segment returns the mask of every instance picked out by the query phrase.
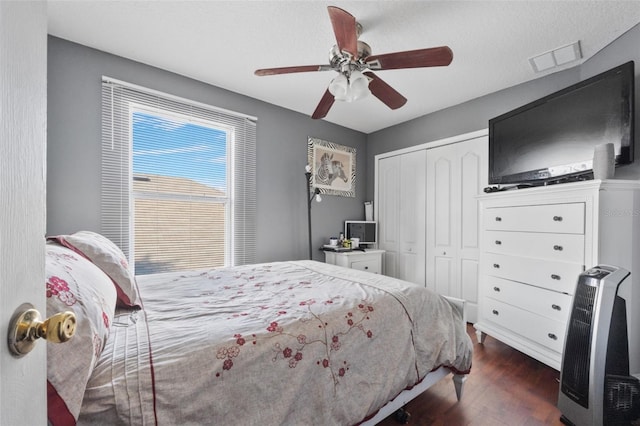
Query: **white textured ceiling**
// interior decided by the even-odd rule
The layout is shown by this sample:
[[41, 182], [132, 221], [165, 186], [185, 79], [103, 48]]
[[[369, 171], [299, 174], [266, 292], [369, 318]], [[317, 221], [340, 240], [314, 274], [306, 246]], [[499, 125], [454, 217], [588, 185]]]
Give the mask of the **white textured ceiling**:
[[[368, 133], [575, 65], [587, 59], [640, 22], [640, 1], [292, 1], [179, 1], [49, 0], [49, 34], [164, 69], [311, 116], [335, 72], [331, 71], [258, 77], [253, 74], [255, 69], [298, 65], [328, 64], [328, 52], [335, 40], [327, 11], [329, 5], [341, 7], [354, 15], [364, 28], [360, 39], [371, 45], [374, 54], [448, 45], [454, 52], [453, 62], [447, 67], [379, 71], [375, 73], [407, 98], [407, 104], [398, 110], [391, 110], [373, 96], [353, 103], [336, 102], [324, 120]], [[527, 58], [579, 40], [584, 59], [544, 73], [534, 73]]]

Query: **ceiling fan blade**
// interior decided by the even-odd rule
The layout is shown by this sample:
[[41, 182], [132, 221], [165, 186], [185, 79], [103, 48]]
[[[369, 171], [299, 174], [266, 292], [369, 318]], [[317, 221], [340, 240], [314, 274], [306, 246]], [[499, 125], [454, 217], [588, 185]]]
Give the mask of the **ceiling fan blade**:
[[276, 68], [258, 69], [253, 73], [257, 76], [263, 76], [283, 74], [307, 72], [324, 71], [332, 70], [331, 65], [308, 65], [306, 66], [300, 66], [282, 67]]
[[370, 79], [369, 88], [372, 94], [384, 103], [390, 108], [395, 110], [403, 106], [407, 101], [407, 99], [385, 82], [372, 72], [370, 70], [362, 73]]
[[368, 67], [373, 70], [381, 70], [428, 67], [439, 66], [446, 66], [450, 64], [453, 58], [453, 54], [451, 50], [448, 46], [437, 47], [385, 54], [367, 56], [365, 61]]
[[320, 119], [325, 117], [332, 106], [335, 100], [333, 95], [327, 89], [311, 117], [314, 119]]
[[356, 20], [354, 16], [342, 9], [334, 6], [329, 6], [328, 10], [339, 49], [349, 53], [356, 59], [358, 55]]

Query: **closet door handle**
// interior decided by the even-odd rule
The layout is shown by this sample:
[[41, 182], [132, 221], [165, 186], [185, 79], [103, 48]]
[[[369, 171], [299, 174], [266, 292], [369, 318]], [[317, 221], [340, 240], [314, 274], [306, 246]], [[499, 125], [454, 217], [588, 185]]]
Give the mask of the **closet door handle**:
[[498, 216], [496, 216], [495, 219], [496, 222], [501, 222], [502, 220], [502, 218]]
[[556, 274], [552, 274], [551, 277], [552, 279], [556, 280], [560, 280], [561, 278], [560, 276]]
[[561, 307], [560, 306], [556, 304], [552, 304], [552, 309], [559, 311], [561, 311]]
[[500, 267], [500, 265], [496, 263], [494, 263], [493, 266], [494, 268], [499, 269]]
[[499, 240], [496, 240], [495, 243], [496, 245], [500, 245], [503, 243]]
[[495, 286], [494, 288], [493, 286], [493, 290], [496, 292], [500, 292], [501, 291], [499, 287]]
[[548, 337], [553, 340], [557, 340], [558, 339], [556, 335], [552, 333], [548, 333]]
[[559, 245], [554, 245], [553, 248], [555, 251], [561, 251], [563, 250], [563, 246]]
[[563, 217], [561, 216], [553, 216], [553, 221], [560, 222], [564, 221], [563, 220]]
[[492, 312], [494, 315], [498, 316], [499, 314], [499, 312], [498, 311], [494, 309]]

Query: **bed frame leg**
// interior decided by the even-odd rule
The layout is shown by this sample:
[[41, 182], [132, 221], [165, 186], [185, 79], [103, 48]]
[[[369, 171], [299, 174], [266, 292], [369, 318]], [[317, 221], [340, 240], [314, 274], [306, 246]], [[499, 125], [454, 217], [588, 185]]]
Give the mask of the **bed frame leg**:
[[408, 424], [411, 415], [408, 411], [407, 412], [403, 406], [402, 408], [400, 408], [394, 413], [394, 417], [397, 422], [401, 424]]
[[459, 374], [455, 374], [454, 373], [452, 381], [453, 380], [457, 398], [458, 401], [460, 401], [462, 397], [463, 392], [464, 384], [467, 379], [467, 375]]

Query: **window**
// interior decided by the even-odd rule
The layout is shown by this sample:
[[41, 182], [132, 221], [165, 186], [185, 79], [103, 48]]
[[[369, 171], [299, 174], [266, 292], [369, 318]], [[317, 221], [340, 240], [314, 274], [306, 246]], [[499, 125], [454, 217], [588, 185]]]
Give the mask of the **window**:
[[165, 113], [132, 108], [132, 153], [134, 216], [134, 262], [137, 275], [157, 272], [223, 266], [230, 263], [228, 259], [230, 213], [227, 180], [228, 147], [233, 137], [233, 130], [224, 128], [208, 121], [194, 122], [187, 117], [171, 116]]
[[255, 259], [255, 119], [105, 78], [103, 82], [102, 191], [102, 233], [120, 246], [134, 266], [137, 275], [161, 272], [252, 263]]

